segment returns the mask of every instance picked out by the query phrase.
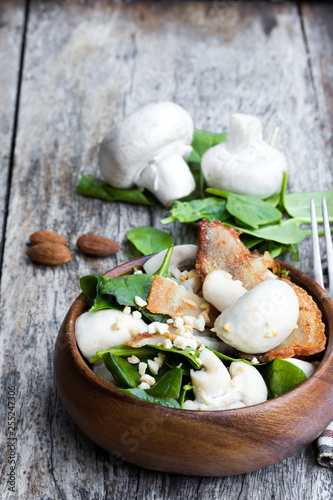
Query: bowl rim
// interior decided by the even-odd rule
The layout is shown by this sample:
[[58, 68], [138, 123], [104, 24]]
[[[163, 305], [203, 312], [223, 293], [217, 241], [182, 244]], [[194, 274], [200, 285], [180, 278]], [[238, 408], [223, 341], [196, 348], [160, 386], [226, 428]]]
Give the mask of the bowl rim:
[[[79, 350], [75, 335], [75, 319], [87, 309], [89, 302], [83, 293], [78, 296], [70, 308], [64, 321], [66, 328], [66, 339], [72, 360], [77, 364], [82, 375], [86, 376], [86, 382], [93, 386], [105, 395], [131, 404], [136, 405], [165, 414], [169, 412], [192, 419], [213, 418], [222, 417], [227, 411], [230, 416], [238, 414], [246, 415], [257, 414], [259, 407], [269, 410], [277, 409], [282, 401], [287, 404], [290, 400], [294, 400], [295, 395], [309, 394], [313, 385], [318, 383], [318, 379], [325, 381], [330, 370], [333, 381], [333, 301], [328, 297], [327, 292], [308, 275], [288, 264], [276, 260], [280, 265], [289, 271], [293, 282], [305, 289], [317, 304], [322, 313], [327, 342], [324, 354], [313, 374], [296, 388], [280, 396], [255, 405], [238, 408], [222, 410], [212, 410], [204, 411], [165, 407], [144, 401], [122, 392], [112, 386], [95, 374]], [[150, 258], [156, 254], [150, 254], [124, 263], [106, 272], [103, 276], [119, 276], [131, 273], [134, 267], [139, 268]], [[324, 429], [330, 421], [329, 419], [322, 427]]]

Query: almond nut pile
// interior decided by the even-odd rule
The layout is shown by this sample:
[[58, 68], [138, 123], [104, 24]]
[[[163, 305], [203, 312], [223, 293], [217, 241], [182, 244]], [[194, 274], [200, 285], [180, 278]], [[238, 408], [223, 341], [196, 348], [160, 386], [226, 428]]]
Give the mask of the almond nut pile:
[[[37, 263], [45, 265], [54, 266], [64, 264], [71, 260], [71, 252], [68, 246], [68, 240], [64, 237], [54, 232], [46, 231], [38, 231], [30, 235], [29, 241], [32, 245], [26, 252], [31, 259]], [[77, 245], [81, 252], [88, 255], [98, 257], [103, 257], [111, 255], [117, 252], [120, 248], [118, 243], [108, 238], [91, 234], [87, 234], [78, 238]]]
[[64, 264], [71, 260], [71, 253], [68, 247], [67, 248], [68, 243], [67, 239], [57, 233], [46, 231], [37, 231], [30, 236], [30, 241], [33, 245], [26, 252], [29, 257], [34, 261], [40, 264], [48, 265], [52, 266]]

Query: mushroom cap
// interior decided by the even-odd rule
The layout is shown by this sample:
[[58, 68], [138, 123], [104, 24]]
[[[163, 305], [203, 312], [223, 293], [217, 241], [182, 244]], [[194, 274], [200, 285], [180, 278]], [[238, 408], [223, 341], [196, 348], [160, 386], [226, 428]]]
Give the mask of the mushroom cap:
[[262, 131], [260, 121], [251, 115], [235, 114], [231, 116], [229, 138], [227, 142], [219, 144], [211, 148], [203, 155], [201, 164], [204, 176], [209, 187], [264, 198], [268, 197], [281, 188], [283, 177], [283, 172], [288, 170], [286, 158], [282, 153], [262, 140]]
[[262, 376], [256, 368], [242, 361], [236, 361], [231, 363], [229, 369], [229, 373], [232, 379], [231, 383], [233, 387], [238, 393], [241, 401], [247, 406], [258, 404], [267, 401], [267, 387]]
[[144, 169], [156, 159], [160, 160], [169, 155], [175, 153], [182, 157], [188, 156], [192, 150], [191, 146], [194, 128], [192, 118], [184, 108], [172, 102], [160, 102], [148, 104], [114, 125], [107, 133], [101, 145], [99, 156], [99, 163], [101, 172], [106, 181], [116, 188], [129, 188], [136, 185]]
[[[131, 314], [124, 314], [123, 312], [113, 309], [106, 309], [93, 312], [86, 312], [79, 316], [75, 323], [75, 334], [78, 346], [84, 357], [88, 359], [97, 353], [97, 351], [106, 350], [121, 345], [126, 341], [132, 339], [130, 329], [139, 329], [141, 333], [147, 331], [147, 326], [143, 320], [134, 318]], [[118, 329], [111, 328], [116, 322]]]
[[268, 280], [259, 284], [245, 294], [232, 306], [222, 312], [215, 322], [218, 337], [228, 344], [240, 351], [253, 354], [262, 353], [274, 348], [287, 338], [296, 326], [299, 313], [299, 305], [297, 296], [291, 286], [280, 280]]
[[205, 277], [202, 290], [204, 298], [221, 312], [237, 302], [240, 297], [246, 293], [246, 289], [241, 284], [238, 280], [234, 281], [228, 272], [221, 270], [214, 270]]

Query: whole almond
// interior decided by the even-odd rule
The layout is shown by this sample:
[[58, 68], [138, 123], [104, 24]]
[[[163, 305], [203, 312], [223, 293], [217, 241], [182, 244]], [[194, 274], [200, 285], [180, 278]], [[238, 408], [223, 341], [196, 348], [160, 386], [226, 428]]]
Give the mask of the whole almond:
[[120, 249], [119, 244], [112, 240], [108, 238], [91, 234], [87, 234], [80, 237], [77, 241], [77, 245], [81, 252], [93, 256], [103, 257], [108, 256], [115, 253]]
[[29, 257], [34, 261], [40, 264], [48, 265], [52, 266], [59, 265], [69, 262], [71, 258], [71, 253], [68, 247], [62, 244], [56, 243], [46, 242], [42, 242], [35, 245], [29, 248], [26, 252]]
[[46, 242], [62, 244], [63, 245], [67, 245], [68, 243], [67, 239], [64, 237], [54, 232], [47, 231], [41, 230], [43, 231], [37, 231], [30, 235], [30, 242], [34, 244]]

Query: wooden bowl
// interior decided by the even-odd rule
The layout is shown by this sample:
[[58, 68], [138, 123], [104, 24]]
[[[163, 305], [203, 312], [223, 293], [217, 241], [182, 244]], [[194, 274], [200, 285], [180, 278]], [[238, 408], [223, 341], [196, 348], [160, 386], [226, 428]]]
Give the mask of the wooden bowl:
[[[93, 441], [112, 454], [131, 463], [150, 469], [174, 473], [208, 476], [223, 476], [246, 473], [271, 465], [292, 455], [315, 440], [333, 418], [333, 303], [322, 288], [307, 275], [283, 263], [291, 273], [292, 280], [308, 291], [317, 303], [322, 312], [328, 338], [327, 347], [319, 366], [311, 377], [291, 392], [272, 400], [250, 407], [221, 411], [200, 412], [167, 408], [147, 403], [118, 391], [96, 376], [81, 355], [76, 344], [74, 328], [76, 318], [87, 309], [87, 300], [81, 293], [69, 310], [61, 328], [56, 342], [54, 356], [54, 372], [58, 392], [70, 416], [81, 430]], [[113, 269], [106, 276], [118, 276], [131, 273], [133, 267], [140, 268], [149, 257], [142, 257]]]

